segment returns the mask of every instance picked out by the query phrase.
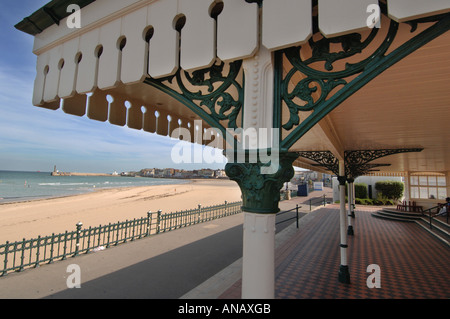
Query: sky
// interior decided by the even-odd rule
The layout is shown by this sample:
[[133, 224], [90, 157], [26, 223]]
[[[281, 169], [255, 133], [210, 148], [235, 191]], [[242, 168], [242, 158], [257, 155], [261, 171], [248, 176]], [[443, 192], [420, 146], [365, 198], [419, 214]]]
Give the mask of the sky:
[[43, 171], [52, 171], [55, 164], [60, 171], [77, 172], [92, 172], [105, 173], [135, 171], [145, 168], [166, 168], [170, 167], [188, 170], [202, 168], [224, 169], [224, 163], [183, 163], [177, 164], [172, 161], [171, 152], [177, 141], [155, 134], [88, 119], [86, 116], [80, 117], [66, 114], [60, 109], [55, 111], [33, 106], [31, 101], [35, 76], [36, 56], [32, 53], [33, 37], [14, 28], [14, 25], [46, 4], [50, 0], [16, 0], [12, 1], [0, 0], [0, 149], [0, 170]]

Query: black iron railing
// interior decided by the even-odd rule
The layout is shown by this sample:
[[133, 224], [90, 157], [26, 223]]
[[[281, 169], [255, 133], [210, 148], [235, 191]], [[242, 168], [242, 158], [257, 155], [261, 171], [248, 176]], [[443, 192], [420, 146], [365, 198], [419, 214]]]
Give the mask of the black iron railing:
[[0, 277], [12, 271], [22, 271], [27, 268], [38, 267], [42, 264], [65, 259], [94, 251], [101, 250], [123, 243], [184, 227], [240, 213], [242, 202], [225, 203], [223, 204], [205, 207], [199, 206], [198, 208], [172, 213], [164, 213], [160, 210], [156, 212], [148, 212], [146, 217], [95, 227], [83, 228], [81, 222], [76, 224], [76, 230], [49, 236], [39, 236], [35, 238], [12, 242], [8, 241], [0, 246]]

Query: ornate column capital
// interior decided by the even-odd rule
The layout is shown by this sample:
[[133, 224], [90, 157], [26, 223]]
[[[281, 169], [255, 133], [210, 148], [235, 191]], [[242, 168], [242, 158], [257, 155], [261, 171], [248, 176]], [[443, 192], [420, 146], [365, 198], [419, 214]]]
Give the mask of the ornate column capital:
[[243, 202], [242, 209], [247, 212], [266, 214], [276, 214], [279, 210], [278, 204], [280, 199], [280, 190], [285, 182], [288, 182], [294, 175], [294, 170], [292, 164], [298, 156], [296, 153], [291, 153], [285, 152], [279, 154], [278, 167], [275, 173], [267, 174], [261, 174], [261, 168], [271, 165], [267, 163], [263, 163], [259, 160], [252, 162], [248, 161], [248, 152], [246, 152], [247, 156], [245, 162], [237, 162], [227, 163], [225, 167], [225, 173], [230, 179], [236, 181], [241, 189]]
[[345, 176], [337, 176], [338, 182], [339, 180], [339, 185], [344, 186], [345, 186], [346, 180], [347, 182], [347, 177]]

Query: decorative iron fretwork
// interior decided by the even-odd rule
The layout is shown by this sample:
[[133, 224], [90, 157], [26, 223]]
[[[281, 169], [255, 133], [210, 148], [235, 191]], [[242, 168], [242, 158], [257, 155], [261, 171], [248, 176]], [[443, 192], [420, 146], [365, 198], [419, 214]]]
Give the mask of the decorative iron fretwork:
[[332, 172], [336, 175], [339, 175], [339, 160], [335, 157], [333, 153], [329, 151], [301, 151], [296, 153], [301, 157], [303, 157], [311, 160], [317, 163], [317, 166], [320, 166], [325, 168]]
[[[344, 79], [350, 76], [361, 72], [368, 63], [373, 59], [375, 54], [383, 54], [388, 49], [397, 29], [397, 23], [391, 22], [390, 30], [391, 36], [387, 36], [382, 46], [373, 55], [362, 61], [356, 64], [346, 64], [345, 69], [340, 71], [334, 71], [334, 63], [362, 52], [373, 40], [378, 32], [378, 28], [373, 28], [369, 36], [363, 40], [361, 35], [356, 33], [329, 39], [324, 37], [316, 41], [311, 37], [309, 41], [309, 45], [312, 51], [312, 56], [304, 61], [301, 56], [301, 51], [302, 47], [293, 47], [285, 50], [284, 53], [292, 67], [281, 82], [281, 97], [288, 107], [290, 114], [288, 122], [283, 124], [283, 129], [290, 130], [294, 125], [298, 125], [300, 120], [299, 111], [311, 111], [324, 102], [332, 90], [339, 86], [349, 83]], [[304, 78], [298, 82], [292, 90], [289, 90], [289, 84], [298, 72], [302, 74]], [[330, 46], [333, 44], [340, 44], [343, 51], [335, 52], [330, 52]], [[324, 72], [316, 70], [311, 66], [317, 63], [323, 63]]]
[[[383, 22], [381, 28], [374, 28], [369, 32], [365, 34], [354, 33], [336, 37], [326, 38], [318, 32], [317, 18], [314, 19], [314, 36], [310, 38], [307, 44], [278, 51], [275, 56], [275, 65], [279, 64], [287, 71], [284, 76], [279, 74], [275, 79], [275, 92], [279, 92], [279, 100], [275, 102], [275, 107], [289, 112], [283, 123], [276, 123], [275, 127], [279, 127], [288, 132], [281, 142], [281, 149], [287, 150], [325, 116], [345, 100], [381, 73], [408, 55], [450, 29], [450, 14], [444, 14], [424, 19], [420, 19], [409, 22], [411, 34], [410, 39], [405, 41], [399, 46], [395, 48], [393, 44], [401, 24], [388, 18], [386, 5], [380, 1]], [[416, 34], [418, 24], [434, 22], [423, 31]], [[305, 112], [305, 118], [300, 119], [301, 112]], [[284, 117], [278, 116], [280, 120]]]
[[404, 148], [400, 149], [390, 149], [368, 150], [357, 150], [345, 151], [344, 154], [345, 169], [347, 177], [351, 177], [355, 178], [363, 175], [368, 173], [377, 167], [385, 166], [389, 166], [391, 164], [370, 164], [370, 162], [380, 158], [396, 154], [412, 152], [419, 152], [423, 150], [423, 148]]
[[[403, 148], [401, 149], [391, 149], [369, 150], [353, 150], [344, 152], [344, 158], [346, 169], [349, 173], [356, 172], [360, 171], [361, 169], [365, 170], [370, 169], [369, 163], [377, 159], [391, 155], [410, 152], [421, 152], [424, 148]], [[356, 177], [352, 173], [351, 176]]]
[[346, 161], [346, 173], [348, 177], [354, 179], [360, 176], [362, 176], [375, 171], [380, 171], [373, 168], [389, 166], [392, 164], [365, 164], [358, 166], [352, 166], [348, 163]]
[[[390, 164], [383, 164], [369, 163], [379, 158], [391, 155], [409, 152], [419, 152], [423, 150], [423, 148], [404, 148], [402, 149], [391, 149], [369, 150], [353, 150], [344, 152], [345, 177], [354, 179], [358, 177], [366, 174], [372, 171], [377, 167], [390, 166]], [[309, 159], [317, 163], [312, 165], [324, 167], [339, 177], [339, 161], [331, 151], [301, 151], [295, 153], [299, 156]]]
[[[195, 71], [191, 73], [180, 69], [173, 75], [160, 79], [146, 78], [145, 83], [155, 87], [180, 101], [213, 127], [220, 129], [224, 137], [226, 134], [226, 127], [235, 129], [238, 125], [237, 123], [238, 117], [242, 108], [244, 96], [243, 87], [243, 78], [241, 70], [242, 62], [240, 60], [228, 63], [217, 60], [215, 64], [208, 68]], [[227, 124], [223, 125], [226, 120]]]

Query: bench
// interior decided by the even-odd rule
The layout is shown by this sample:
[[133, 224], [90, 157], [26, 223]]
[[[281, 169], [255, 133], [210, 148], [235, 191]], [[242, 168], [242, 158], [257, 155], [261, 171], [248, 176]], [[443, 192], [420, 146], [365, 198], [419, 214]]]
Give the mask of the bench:
[[397, 210], [401, 211], [410, 212], [423, 212], [423, 206], [419, 206], [413, 201], [411, 205], [411, 201], [403, 201], [402, 203], [397, 205]]

